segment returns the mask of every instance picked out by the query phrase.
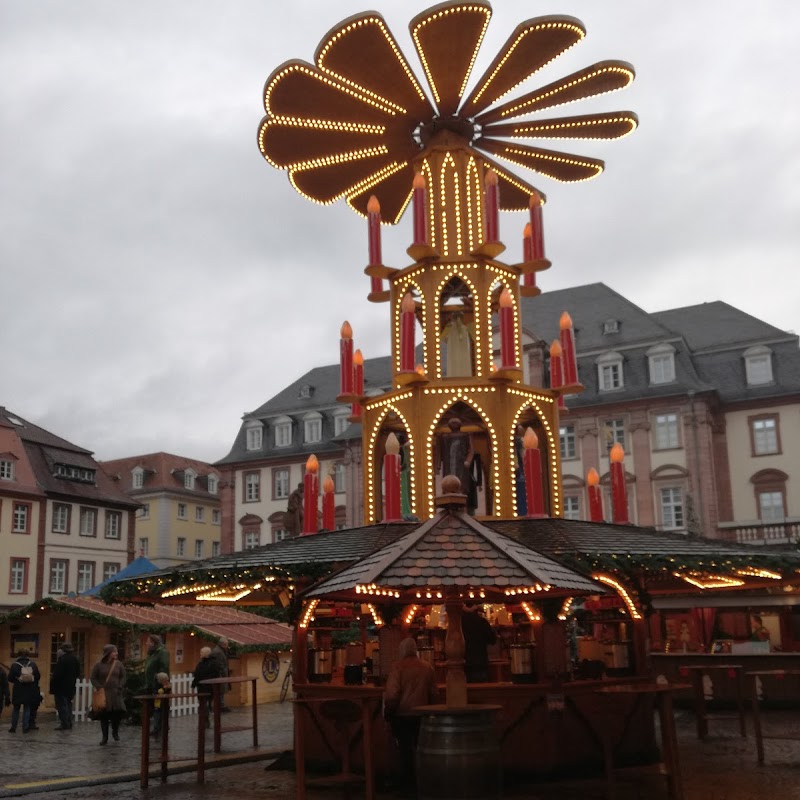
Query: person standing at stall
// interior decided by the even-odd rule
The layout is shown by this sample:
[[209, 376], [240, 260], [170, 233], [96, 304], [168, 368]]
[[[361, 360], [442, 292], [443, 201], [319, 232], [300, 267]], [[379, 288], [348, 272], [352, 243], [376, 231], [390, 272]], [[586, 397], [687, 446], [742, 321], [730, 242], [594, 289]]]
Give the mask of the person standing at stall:
[[41, 701], [40, 686], [40, 672], [38, 666], [30, 659], [28, 650], [21, 650], [16, 661], [11, 666], [8, 679], [13, 688], [12, 693], [12, 714], [9, 732], [15, 733], [19, 722], [20, 712], [22, 716], [22, 727], [23, 733], [27, 733], [31, 730], [35, 730], [35, 710]]
[[50, 687], [59, 720], [56, 730], [70, 730], [73, 726], [73, 715], [72, 706], [76, 691], [76, 683], [81, 674], [81, 667], [79, 659], [75, 654], [73, 644], [66, 642], [59, 648], [60, 654], [53, 669], [50, 681]]
[[413, 711], [416, 707], [436, 703], [438, 698], [434, 669], [432, 665], [418, 658], [417, 645], [413, 638], [406, 638], [399, 643], [399, 660], [393, 664], [388, 676], [384, 696], [384, 715], [389, 723], [400, 753], [402, 770], [401, 783], [411, 789], [415, 784], [414, 760], [420, 725], [420, 716]]
[[200, 658], [195, 668], [191, 685], [192, 688], [196, 688], [201, 702], [205, 703], [207, 708], [206, 719], [206, 727], [210, 727], [212, 691], [211, 687], [202, 685], [201, 681], [220, 677], [224, 677], [220, 672], [219, 662], [211, 657], [212, 653], [211, 648], [206, 646], [200, 649]]
[[169, 675], [169, 654], [160, 635], [152, 634], [149, 637], [149, 644], [147, 652], [147, 657], [145, 665], [145, 676], [147, 692], [152, 694], [157, 693], [159, 686], [157, 679], [158, 673], [163, 672]]
[[489, 667], [488, 646], [495, 643], [497, 639], [496, 635], [490, 624], [482, 614], [482, 606], [478, 604], [464, 604], [462, 618], [462, 629], [465, 645], [465, 662], [464, 669], [468, 683], [484, 683], [489, 682]]
[[[210, 657], [215, 664], [218, 672], [217, 677], [228, 677], [230, 673], [229, 670], [229, 643], [228, 639], [224, 637], [220, 637], [216, 645], [212, 648]], [[229, 713], [230, 709], [225, 703], [225, 694], [230, 688], [230, 684], [225, 684], [219, 687], [221, 711]]]
[[103, 654], [100, 660], [93, 666], [90, 676], [91, 684], [95, 690], [104, 689], [104, 707], [95, 709], [96, 717], [101, 723], [102, 740], [98, 744], [103, 745], [107, 744], [110, 726], [114, 741], [119, 741], [119, 726], [120, 722], [127, 712], [124, 697], [124, 692], [126, 673], [124, 666], [118, 659], [118, 651], [116, 645], [108, 644], [103, 647]]

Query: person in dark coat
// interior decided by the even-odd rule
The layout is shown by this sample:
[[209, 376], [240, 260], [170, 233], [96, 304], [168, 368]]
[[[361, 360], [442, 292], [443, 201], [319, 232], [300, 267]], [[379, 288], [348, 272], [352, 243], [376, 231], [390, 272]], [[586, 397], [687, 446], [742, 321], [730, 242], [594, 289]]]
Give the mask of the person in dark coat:
[[72, 706], [76, 691], [76, 683], [81, 675], [81, 666], [78, 658], [71, 643], [66, 642], [59, 647], [60, 655], [53, 669], [50, 681], [50, 690], [54, 697], [54, 702], [59, 720], [59, 726], [55, 730], [70, 730], [73, 725], [73, 715]]
[[166, 648], [160, 635], [154, 634], [149, 635], [149, 644], [147, 652], [147, 657], [145, 665], [145, 677], [147, 692], [153, 694], [157, 693], [159, 686], [157, 675], [162, 672], [170, 675], [169, 660], [169, 653]]
[[11, 705], [11, 699], [7, 672], [0, 666], [0, 716], [5, 706]]
[[[38, 666], [30, 659], [27, 649], [19, 652], [18, 658], [11, 666], [8, 678], [13, 687], [12, 698], [12, 712], [10, 733], [15, 733], [19, 722], [20, 713], [22, 709], [22, 725], [23, 733], [29, 732], [32, 728], [31, 716], [34, 710], [39, 704], [41, 699], [40, 688], [40, 672]], [[25, 680], [29, 667], [31, 674], [32, 680]]]
[[[225, 677], [229, 676], [229, 640], [225, 637], [220, 637], [217, 643], [212, 649], [210, 658], [215, 662], [220, 673], [218, 677]], [[221, 703], [222, 711], [230, 711], [230, 709], [225, 703], [225, 692], [231, 688], [229, 684], [220, 685]]]
[[210, 723], [212, 692], [211, 687], [202, 685], [201, 681], [225, 676], [222, 672], [219, 662], [211, 657], [212, 653], [211, 648], [206, 646], [200, 649], [200, 658], [194, 670], [191, 687], [197, 689], [200, 701], [205, 703], [207, 711], [206, 716], [206, 727], [210, 727]]
[[467, 682], [472, 683], [484, 683], [489, 681], [489, 669], [488, 646], [496, 642], [497, 637], [489, 622], [481, 614], [482, 606], [474, 604], [464, 604], [462, 618], [462, 629], [465, 645], [465, 662], [464, 666]]
[[126, 674], [124, 666], [118, 659], [118, 651], [115, 645], [108, 644], [103, 647], [103, 657], [93, 666], [90, 676], [90, 680], [94, 689], [104, 688], [106, 697], [106, 707], [97, 717], [101, 724], [102, 738], [99, 744], [106, 746], [110, 727], [114, 741], [119, 741], [119, 726], [120, 722], [127, 712], [124, 697]]

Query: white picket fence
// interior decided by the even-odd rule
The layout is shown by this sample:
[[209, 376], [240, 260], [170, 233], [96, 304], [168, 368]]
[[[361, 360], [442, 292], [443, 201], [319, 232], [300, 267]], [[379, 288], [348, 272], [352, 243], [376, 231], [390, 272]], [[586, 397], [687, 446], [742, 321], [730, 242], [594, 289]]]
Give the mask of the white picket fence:
[[[73, 704], [73, 715], [75, 721], [89, 721], [88, 713], [91, 706], [92, 686], [88, 679], [77, 680], [75, 698]], [[196, 695], [189, 697], [178, 697], [171, 700], [170, 707], [170, 716], [175, 717], [189, 715], [198, 713], [198, 699]], [[196, 692], [191, 687], [193, 676], [191, 672], [186, 674], [171, 675], [170, 680], [173, 694], [186, 694]]]

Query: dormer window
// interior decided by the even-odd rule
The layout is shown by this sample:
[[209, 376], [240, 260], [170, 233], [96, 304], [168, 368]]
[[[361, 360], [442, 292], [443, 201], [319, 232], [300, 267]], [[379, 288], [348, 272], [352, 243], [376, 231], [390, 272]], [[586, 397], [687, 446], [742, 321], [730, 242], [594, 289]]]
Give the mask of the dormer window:
[[767, 346], [755, 346], [745, 351], [744, 354], [747, 382], [748, 385], [761, 385], [768, 384], [773, 382], [772, 362], [772, 351]]
[[144, 480], [144, 469], [141, 467], [137, 467], [132, 470], [132, 487], [134, 490], [143, 488]]
[[620, 389], [624, 387], [623, 364], [623, 358], [620, 353], [612, 352], [599, 357], [596, 362], [598, 370], [598, 385], [600, 391], [611, 391]]
[[342, 411], [337, 411], [334, 416], [334, 436], [339, 436], [347, 429], [350, 423], [349, 420], [350, 408]]
[[55, 466], [55, 477], [79, 482], [90, 483], [95, 483], [96, 470], [72, 465], [57, 463]]
[[303, 417], [304, 425], [304, 443], [314, 443], [322, 441], [322, 415], [318, 412], [311, 412]]
[[0, 480], [6, 480], [10, 481], [14, 480], [14, 460], [10, 457], [3, 456], [5, 457], [0, 457]]
[[219, 487], [219, 477], [211, 473], [207, 478], [208, 492], [215, 495], [218, 493]]
[[603, 334], [606, 335], [615, 334], [619, 332], [620, 325], [619, 320], [615, 319], [607, 319], [603, 324]]
[[298, 395], [299, 398], [303, 399], [312, 398], [314, 391], [314, 387], [308, 384], [301, 384]]
[[274, 422], [275, 440], [275, 447], [289, 447], [292, 443], [292, 421], [290, 417], [280, 417]]
[[663, 384], [670, 383], [675, 381], [675, 361], [674, 356], [675, 350], [671, 345], [665, 344], [661, 344], [649, 349], [646, 354], [648, 358], [650, 382], [652, 384]]
[[184, 488], [188, 490], [195, 490], [196, 473], [191, 469], [187, 469], [184, 473]]
[[261, 450], [263, 445], [263, 427], [261, 423], [257, 421], [254, 421], [247, 423], [246, 434], [246, 449], [249, 451]]

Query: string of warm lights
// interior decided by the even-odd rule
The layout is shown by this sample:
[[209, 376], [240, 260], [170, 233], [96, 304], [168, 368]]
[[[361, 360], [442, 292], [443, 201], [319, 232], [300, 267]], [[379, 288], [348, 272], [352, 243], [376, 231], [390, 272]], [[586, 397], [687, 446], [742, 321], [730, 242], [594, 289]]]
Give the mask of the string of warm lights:
[[558, 619], [564, 621], [568, 618], [574, 598], [572, 597], [567, 597], [564, 601], [558, 614]]
[[319, 599], [314, 599], [307, 602], [303, 610], [298, 624], [300, 628], [307, 628], [320, 601]]
[[[400, 420], [406, 432], [409, 449], [409, 458], [410, 464], [415, 464], [415, 448], [414, 433], [408, 420], [400, 409], [399, 402], [412, 396], [412, 392], [406, 391], [390, 399], [384, 398], [379, 403], [369, 404], [369, 410], [381, 408], [382, 412], [373, 424], [370, 435], [368, 452], [374, 453], [378, 436], [381, 432], [383, 422], [390, 411], [395, 413]], [[378, 512], [377, 506], [376, 485], [377, 477], [375, 473], [376, 464], [374, 459], [367, 459], [366, 495], [369, 520], [375, 518]], [[409, 491], [411, 508], [415, 508], [416, 488], [416, 477], [413, 469], [409, 469]]]
[[160, 598], [165, 599], [190, 593], [201, 592], [213, 588], [214, 584], [202, 584], [197, 586], [189, 584], [179, 586], [161, 593]]
[[[575, 138], [568, 132], [580, 129], [580, 138], [600, 139], [607, 138], [600, 132], [595, 136], [589, 136], [585, 135], [585, 129], [599, 129], [611, 127], [622, 124], [629, 126], [626, 131], [613, 137], [619, 139], [629, 135], [638, 127], [638, 120], [634, 115], [620, 113], [616, 116], [599, 118], [594, 116], [579, 118], [520, 123], [514, 125], [503, 126], [502, 135], [510, 139], [523, 138], [542, 133], [549, 134], [548, 138]], [[497, 131], [487, 126], [487, 135], [498, 135]], [[560, 132], [563, 136], [559, 137]]]
[[628, 591], [620, 582], [608, 575], [600, 573], [594, 573], [591, 578], [610, 586], [619, 594], [625, 604], [632, 619], [642, 619], [641, 615], [631, 595]]
[[523, 595], [545, 593], [550, 591], [552, 587], [548, 584], [543, 584], [537, 583], [531, 586], [508, 587], [504, 590], [504, 594], [508, 597], [514, 597], [518, 595]]
[[367, 607], [373, 618], [373, 621], [376, 627], [382, 627], [384, 624], [384, 620], [383, 620], [374, 604], [368, 602]]
[[416, 615], [419, 606], [415, 604], [410, 606], [407, 611], [404, 617], [404, 625], [410, 625], [413, 621]]
[[741, 579], [718, 575], [705, 575], [697, 573], [683, 573], [676, 570], [673, 575], [698, 588], [704, 589], [727, 588], [742, 586], [745, 582]]
[[520, 604], [527, 617], [531, 622], [537, 622], [541, 621], [542, 617], [539, 611], [532, 606], [527, 602], [524, 601]]
[[392, 588], [381, 587], [373, 583], [371, 584], [360, 584], [355, 586], [355, 593], [385, 597], [400, 598], [400, 593]]
[[525, 156], [536, 161], [541, 161], [578, 166], [590, 170], [594, 173], [578, 180], [570, 178], [568, 181], [555, 174], [547, 172], [548, 177], [559, 182], [580, 182], [593, 179], [603, 172], [603, 166], [601, 162], [579, 159], [561, 154], [545, 152], [540, 150], [536, 151], [532, 148], [505, 146], [500, 155], [513, 163], [526, 168], [531, 168], [522, 158], [515, 158], [515, 156]]

